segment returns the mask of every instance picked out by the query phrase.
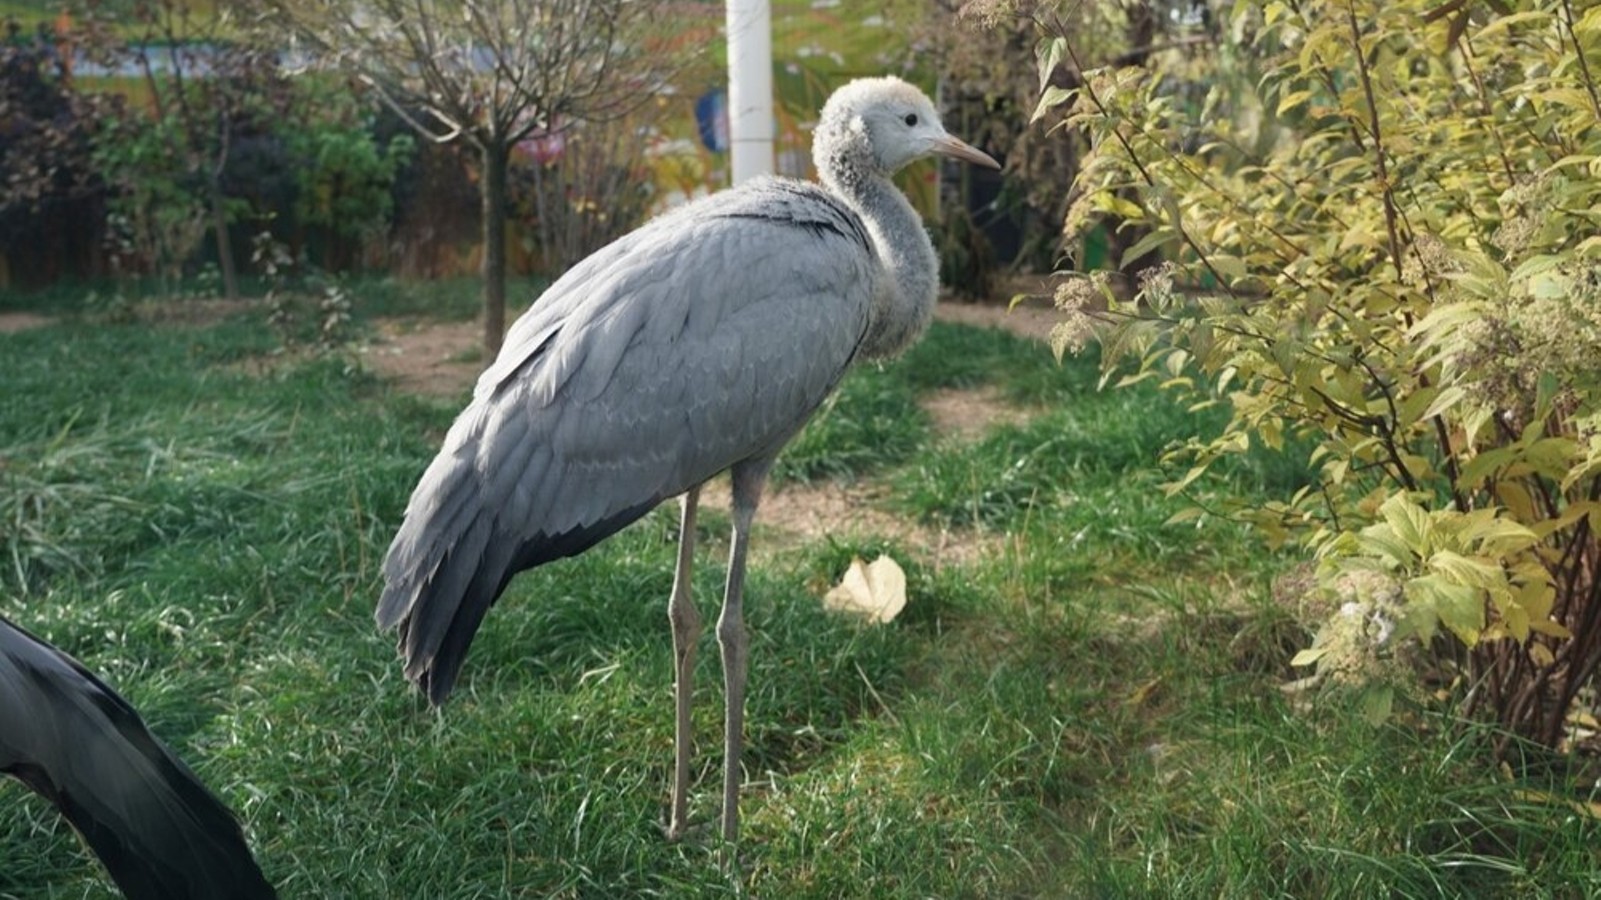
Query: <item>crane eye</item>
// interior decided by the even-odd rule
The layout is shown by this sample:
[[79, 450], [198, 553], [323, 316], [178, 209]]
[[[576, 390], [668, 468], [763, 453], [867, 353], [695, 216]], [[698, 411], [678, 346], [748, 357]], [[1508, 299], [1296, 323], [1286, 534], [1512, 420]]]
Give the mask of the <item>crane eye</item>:
[[905, 124], [910, 127], [915, 127], [918, 123], [918, 116], [914, 113], [909, 113], [904, 118]]

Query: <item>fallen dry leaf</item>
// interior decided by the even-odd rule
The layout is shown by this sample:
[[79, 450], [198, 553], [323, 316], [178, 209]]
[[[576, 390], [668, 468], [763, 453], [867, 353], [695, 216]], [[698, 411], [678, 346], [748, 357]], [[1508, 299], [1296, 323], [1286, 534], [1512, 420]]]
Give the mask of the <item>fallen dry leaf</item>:
[[906, 581], [904, 572], [893, 559], [881, 555], [870, 564], [866, 564], [859, 558], [854, 559], [838, 585], [829, 590], [823, 599], [825, 608], [855, 614], [879, 623], [888, 623], [906, 606]]

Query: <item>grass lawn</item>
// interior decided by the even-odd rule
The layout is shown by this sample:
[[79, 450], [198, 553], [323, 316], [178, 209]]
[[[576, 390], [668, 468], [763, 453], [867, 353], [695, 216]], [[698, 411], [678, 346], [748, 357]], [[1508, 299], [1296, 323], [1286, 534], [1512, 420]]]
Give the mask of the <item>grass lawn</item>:
[[[859, 370], [783, 461], [781, 479], [872, 479], [892, 513], [997, 548], [962, 565], [930, 565], [926, 550], [884, 537], [816, 538], [757, 555], [746, 593], [752, 644], [742, 859], [752, 897], [1586, 897], [1601, 889], [1597, 824], [1584, 808], [1553, 800], [1565, 778], [1555, 766], [1503, 774], [1488, 762], [1485, 734], [1422, 709], [1383, 729], [1332, 703], [1296, 710], [1278, 689], [1306, 635], [1270, 598], [1271, 579], [1289, 563], [1215, 517], [1165, 525], [1185, 501], [1165, 498], [1151, 462], [1165, 443], [1196, 427], [1195, 416], [1149, 389], [1097, 393], [1093, 360], [1055, 364], [1043, 348], [996, 331], [942, 324], [898, 363]], [[437, 715], [404, 682], [390, 640], [372, 627], [380, 561], [414, 483], [461, 402], [411, 397], [337, 358], [254, 365], [276, 345], [259, 312], [195, 326], [108, 325], [80, 318], [0, 337], [0, 611], [100, 672], [240, 815], [265, 872], [286, 898], [734, 896], [708, 839], [671, 845], [661, 838], [672, 761], [671, 654], [665, 610], [676, 537], [672, 504], [586, 555], [519, 576], [483, 625], [452, 703]], [[111, 897], [110, 884], [54, 810], [9, 780], [0, 784], [0, 898]], [[894, 624], [870, 628], [822, 611], [818, 598], [853, 558], [883, 551], [907, 567], [911, 603]], [[917, 398], [940, 388], [983, 386], [1039, 414], [966, 441], [936, 435]], [[710, 822], [720, 781], [721, 676], [709, 628], [697, 677], [695, 817]], [[1201, 491], [1280, 492], [1304, 476], [1293, 464], [1253, 456]], [[695, 589], [709, 622], [719, 599], [727, 514], [707, 510]], [[424, 308], [373, 287], [357, 311]]]

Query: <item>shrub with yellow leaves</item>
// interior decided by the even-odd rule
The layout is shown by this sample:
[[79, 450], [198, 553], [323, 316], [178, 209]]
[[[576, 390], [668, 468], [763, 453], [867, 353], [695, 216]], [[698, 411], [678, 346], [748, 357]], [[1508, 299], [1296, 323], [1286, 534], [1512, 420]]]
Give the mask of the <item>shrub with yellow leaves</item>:
[[[1142, 70], [1090, 70], [1041, 104], [1069, 104], [1061, 126], [1088, 135], [1092, 148], [1078, 180], [1074, 229], [1097, 210], [1146, 231], [1124, 260], [1160, 249], [1173, 263], [1125, 297], [1108, 290], [1092, 305], [1077, 282], [1057, 298], [1070, 317], [1056, 345], [1072, 350], [1093, 318], [1105, 365], [1128, 381], [1151, 377], [1232, 410], [1227, 428], [1172, 452], [1185, 471], [1168, 489], [1193, 491], [1217, 461], [1255, 446], [1309, 448], [1318, 478], [1291, 496], [1234, 508], [1273, 541], [1297, 543], [1318, 559], [1321, 585], [1338, 602], [1315, 642], [1295, 660], [1329, 683], [1369, 684], [1392, 681], [1403, 644], [1449, 676], [1466, 713], [1492, 718], [1512, 733], [1556, 747], [1576, 701], [1601, 664], [1601, 221], [1601, 8], [1548, 0], [1505, 6], [1419, 0], [1284, 1], [1224, 4], [1216, 20], [1211, 88], [1202, 104], [1172, 82], [1195, 77], [1197, 59], [1181, 49], [1154, 55]], [[1038, 53], [1043, 77], [1080, 59], [1070, 36], [1050, 28]], [[1381, 688], [1367, 709], [1387, 716], [1393, 694]]]

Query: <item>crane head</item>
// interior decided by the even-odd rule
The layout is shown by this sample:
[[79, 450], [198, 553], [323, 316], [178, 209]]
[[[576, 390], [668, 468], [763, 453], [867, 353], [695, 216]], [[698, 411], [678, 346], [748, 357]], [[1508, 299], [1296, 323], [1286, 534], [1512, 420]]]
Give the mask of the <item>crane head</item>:
[[820, 171], [835, 171], [842, 163], [890, 175], [912, 161], [931, 155], [942, 155], [994, 169], [1002, 168], [991, 156], [947, 133], [932, 102], [921, 90], [897, 77], [857, 79], [834, 91], [824, 106], [814, 137], [813, 155]]

